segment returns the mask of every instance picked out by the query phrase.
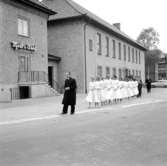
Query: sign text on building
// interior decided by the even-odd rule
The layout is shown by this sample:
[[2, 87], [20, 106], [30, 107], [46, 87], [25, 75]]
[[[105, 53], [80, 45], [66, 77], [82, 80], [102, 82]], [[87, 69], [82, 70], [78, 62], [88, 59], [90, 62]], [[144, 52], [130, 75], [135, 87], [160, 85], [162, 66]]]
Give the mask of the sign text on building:
[[31, 51], [35, 51], [36, 49], [35, 45], [27, 44], [20, 43], [18, 42], [12, 41], [11, 43], [11, 47], [16, 50], [23, 49], [21, 50]]

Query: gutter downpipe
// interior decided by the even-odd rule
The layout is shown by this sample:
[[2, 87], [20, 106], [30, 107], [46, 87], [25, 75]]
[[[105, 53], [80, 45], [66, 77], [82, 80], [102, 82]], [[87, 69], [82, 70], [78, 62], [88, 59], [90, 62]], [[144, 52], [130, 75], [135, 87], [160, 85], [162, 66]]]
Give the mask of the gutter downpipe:
[[86, 31], [87, 23], [85, 23], [84, 26], [84, 64], [85, 72], [84, 70], [85, 74], [85, 83], [84, 81], [85, 87], [85, 93], [87, 93], [87, 64], [86, 51]]

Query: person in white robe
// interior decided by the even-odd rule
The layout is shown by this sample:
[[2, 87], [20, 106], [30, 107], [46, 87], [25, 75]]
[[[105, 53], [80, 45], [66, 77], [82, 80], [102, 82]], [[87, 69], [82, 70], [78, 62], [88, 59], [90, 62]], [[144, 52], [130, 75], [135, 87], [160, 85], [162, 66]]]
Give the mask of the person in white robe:
[[86, 99], [87, 102], [89, 102], [89, 109], [91, 106], [95, 101], [95, 80], [92, 76], [90, 83], [89, 81], [89, 89]]
[[102, 96], [101, 98], [101, 88], [99, 78], [97, 78], [95, 82], [95, 107], [98, 106], [100, 106], [101, 100]]

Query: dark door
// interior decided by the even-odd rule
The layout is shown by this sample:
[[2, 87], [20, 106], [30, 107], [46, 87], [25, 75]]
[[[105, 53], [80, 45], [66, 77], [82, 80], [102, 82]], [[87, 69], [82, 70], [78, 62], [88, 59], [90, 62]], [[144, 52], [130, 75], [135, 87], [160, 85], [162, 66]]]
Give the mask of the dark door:
[[19, 87], [20, 93], [20, 99], [25, 99], [30, 98], [30, 87], [28, 86], [21, 86]]
[[54, 67], [50, 66], [48, 68], [48, 78], [49, 84], [52, 88], [53, 86], [53, 68]]

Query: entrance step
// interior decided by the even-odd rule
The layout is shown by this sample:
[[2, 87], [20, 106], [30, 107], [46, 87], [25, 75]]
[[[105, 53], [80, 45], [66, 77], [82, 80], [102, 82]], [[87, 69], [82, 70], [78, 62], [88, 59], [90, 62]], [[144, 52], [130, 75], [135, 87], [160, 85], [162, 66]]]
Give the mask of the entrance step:
[[57, 90], [56, 90], [49, 85], [45, 85], [47, 86], [45, 87], [49, 89], [47, 91], [49, 96], [59, 96], [60, 95]]

